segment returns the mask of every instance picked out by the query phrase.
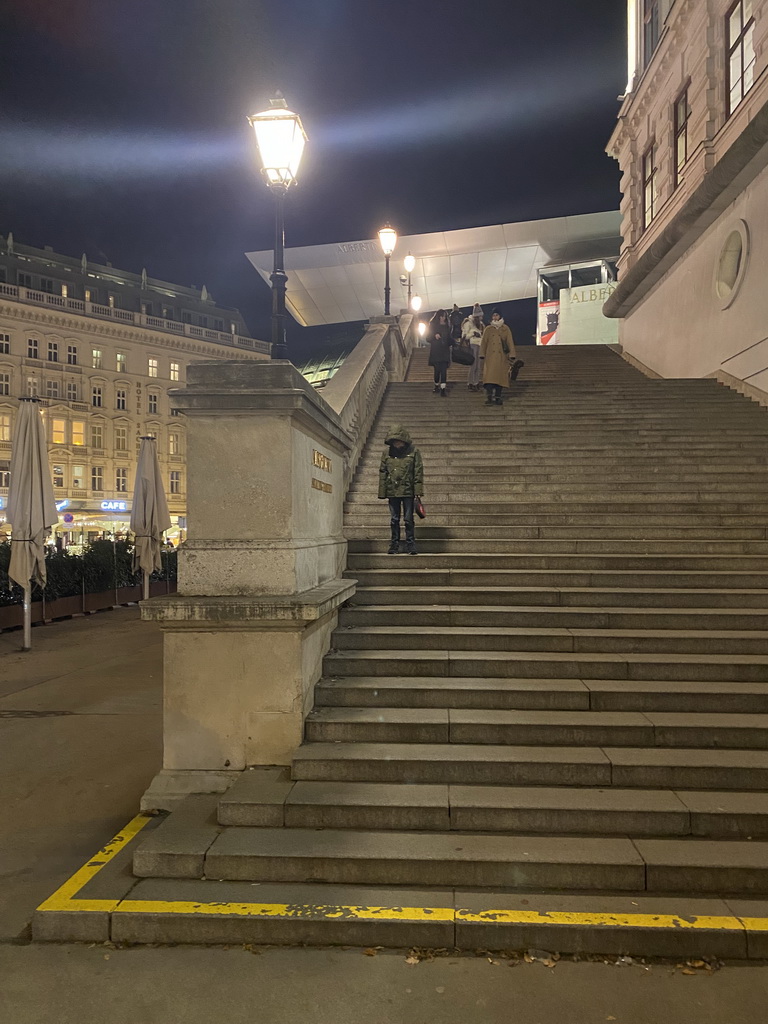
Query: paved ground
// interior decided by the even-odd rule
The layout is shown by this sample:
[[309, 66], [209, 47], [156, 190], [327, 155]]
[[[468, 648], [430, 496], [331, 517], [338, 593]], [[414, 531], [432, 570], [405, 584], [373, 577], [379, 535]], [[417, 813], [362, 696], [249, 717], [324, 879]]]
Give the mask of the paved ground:
[[673, 965], [650, 966], [559, 962], [552, 970], [537, 962], [512, 967], [503, 959], [465, 956], [408, 964], [405, 952], [383, 951], [369, 957], [360, 950], [245, 949], [165, 948], [114, 949], [109, 947], [28, 945], [24, 936], [33, 909], [136, 813], [139, 796], [160, 765], [161, 652], [159, 630], [139, 621], [136, 609], [123, 609], [33, 630], [33, 652], [18, 653], [20, 634], [0, 634], [0, 775], [6, 811], [0, 820], [0, 1023], [17, 1024], [211, 1024], [290, 1024], [305, 1018], [321, 1024], [583, 1024], [615, 1020], [619, 1024], [744, 1024], [764, 1020], [768, 998], [768, 966], [734, 964], [712, 974], [685, 975]]

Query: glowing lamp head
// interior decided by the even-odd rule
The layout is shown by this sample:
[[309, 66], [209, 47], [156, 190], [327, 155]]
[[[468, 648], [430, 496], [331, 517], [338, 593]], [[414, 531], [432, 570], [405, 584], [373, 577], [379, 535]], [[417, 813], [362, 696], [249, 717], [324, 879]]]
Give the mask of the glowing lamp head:
[[411, 299], [411, 307], [414, 312], [417, 312], [421, 309], [423, 301], [419, 295], [414, 294]]
[[423, 320], [418, 323], [417, 329], [419, 336], [423, 338], [426, 332], [427, 326]]
[[263, 175], [268, 185], [287, 188], [295, 183], [307, 137], [299, 116], [288, 109], [285, 100], [278, 92], [271, 101], [270, 109], [250, 116], [248, 119], [255, 131]]
[[391, 256], [396, 246], [397, 240], [397, 231], [388, 224], [387, 224], [379, 230], [378, 235], [380, 244], [383, 252], [386, 257]]
[[407, 273], [411, 274], [415, 268], [416, 261], [414, 256], [409, 253], [404, 260], [404, 267]]

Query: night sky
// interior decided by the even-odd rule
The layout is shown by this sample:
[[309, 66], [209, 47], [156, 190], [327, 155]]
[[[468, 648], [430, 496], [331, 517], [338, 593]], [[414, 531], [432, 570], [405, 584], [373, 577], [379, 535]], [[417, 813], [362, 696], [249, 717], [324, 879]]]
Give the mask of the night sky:
[[[254, 141], [245, 116], [265, 107], [276, 88], [301, 115], [309, 137], [298, 186], [289, 199], [286, 244], [303, 245], [372, 237], [386, 218], [403, 234], [616, 209], [619, 201], [617, 165], [604, 154], [626, 80], [625, 5], [619, 0], [552, 0], [525, 4], [517, 0], [379, 0], [62, 0], [4, 0], [0, 13], [4, 57], [0, 67], [0, 235], [12, 231], [17, 241], [99, 260], [181, 284], [206, 285], [218, 302], [240, 307], [255, 336], [269, 337], [269, 292], [242, 253], [272, 247], [272, 201], [258, 175]], [[326, 339], [330, 330], [292, 328], [290, 336], [294, 355]]]

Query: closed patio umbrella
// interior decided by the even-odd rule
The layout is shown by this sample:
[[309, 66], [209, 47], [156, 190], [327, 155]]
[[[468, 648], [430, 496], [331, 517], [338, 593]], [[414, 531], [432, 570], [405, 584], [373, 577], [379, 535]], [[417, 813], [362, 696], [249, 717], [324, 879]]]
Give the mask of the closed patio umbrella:
[[12, 543], [9, 576], [24, 588], [24, 619], [23, 650], [29, 650], [31, 646], [31, 581], [38, 582], [42, 587], [46, 584], [45, 539], [51, 528], [59, 519], [54, 499], [44, 425], [37, 398], [22, 398], [13, 433], [8, 502], [8, 519], [12, 528]]
[[141, 438], [141, 447], [138, 461], [130, 523], [130, 527], [135, 536], [133, 561], [135, 570], [140, 568], [143, 574], [143, 598], [149, 598], [149, 575], [162, 568], [161, 553], [162, 533], [172, 527], [157, 455], [156, 439], [150, 435]]

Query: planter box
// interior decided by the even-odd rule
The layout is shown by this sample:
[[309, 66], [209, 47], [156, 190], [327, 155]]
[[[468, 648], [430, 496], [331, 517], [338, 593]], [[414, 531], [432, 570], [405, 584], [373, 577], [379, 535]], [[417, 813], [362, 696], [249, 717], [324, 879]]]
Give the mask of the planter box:
[[[101, 592], [62, 598], [46, 602], [36, 601], [31, 604], [31, 622], [36, 624], [85, 612], [93, 612], [108, 609], [118, 605], [141, 601], [143, 587], [139, 586], [122, 587]], [[23, 609], [21, 604], [0, 607], [0, 631], [8, 629], [23, 627]], [[154, 597], [176, 592], [176, 582], [157, 581], [150, 584], [150, 596]]]

